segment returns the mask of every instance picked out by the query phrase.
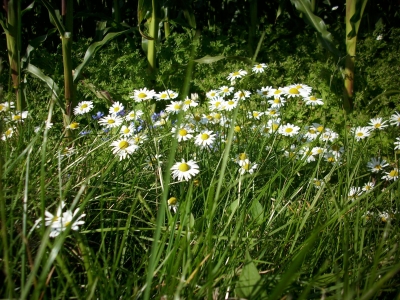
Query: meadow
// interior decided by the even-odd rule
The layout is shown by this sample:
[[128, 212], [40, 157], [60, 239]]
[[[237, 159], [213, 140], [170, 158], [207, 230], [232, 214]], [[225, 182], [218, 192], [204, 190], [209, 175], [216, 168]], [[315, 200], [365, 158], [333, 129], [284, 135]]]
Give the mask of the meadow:
[[[132, 49], [131, 41], [122, 37], [108, 44], [84, 65], [86, 70], [75, 86], [76, 102], [62, 96], [57, 85], [63, 81], [63, 53], [60, 46], [55, 52], [33, 51], [27, 59], [43, 68], [51, 78], [36, 70], [36, 77], [24, 76], [24, 84], [19, 93], [3, 90], [0, 106], [0, 185], [1, 257], [0, 296], [10, 299], [400, 299], [399, 198], [400, 109], [398, 91], [392, 88], [397, 83], [399, 30], [378, 28], [360, 40], [354, 109], [350, 112], [343, 107], [342, 70], [311, 31], [298, 33], [291, 41], [299, 45], [293, 50], [285, 39], [288, 18], [272, 32], [272, 24], [266, 31], [277, 41], [267, 47], [263, 32], [251, 58], [236, 37], [232, 40], [205, 29], [200, 36], [195, 30], [173, 33], [157, 50], [157, 74], [153, 73], [141, 51]], [[74, 66], [86, 59], [92, 40], [78, 41], [72, 53]], [[1, 75], [3, 87], [12, 84], [4, 69]], [[304, 43], [305, 36], [317, 46]], [[17, 102], [22, 93], [25, 103]], [[71, 74], [80, 72], [81, 64]]]

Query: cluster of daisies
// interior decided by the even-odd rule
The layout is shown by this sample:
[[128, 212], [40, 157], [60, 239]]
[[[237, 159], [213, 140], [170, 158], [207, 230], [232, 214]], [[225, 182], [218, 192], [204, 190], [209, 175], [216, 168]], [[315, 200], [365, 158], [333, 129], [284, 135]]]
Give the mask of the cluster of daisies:
[[15, 111], [15, 107], [14, 102], [2, 102], [4, 103], [0, 103], [0, 112], [2, 115], [3, 120], [4, 120], [7, 125], [6, 129], [4, 130], [6, 131], [1, 134], [1, 140], [5, 140], [12, 137], [16, 131], [17, 127], [16, 128], [17, 124], [24, 122], [24, 121], [28, 116], [28, 111]]
[[[321, 159], [331, 163], [340, 163], [344, 148], [339, 145], [339, 134], [321, 124], [315, 123], [307, 125], [302, 128], [293, 124], [282, 122], [281, 115], [292, 100], [301, 101], [307, 106], [316, 106], [325, 104], [312, 92], [312, 88], [304, 84], [296, 84], [276, 88], [268, 86], [261, 88], [254, 93], [250, 91], [235, 88], [235, 84], [248, 74], [243, 69], [229, 74], [228, 79], [231, 84], [206, 92], [204, 105], [200, 105], [199, 96], [195, 93], [183, 100], [178, 100], [178, 93], [172, 90], [166, 90], [159, 93], [146, 88], [135, 90], [130, 97], [136, 103], [143, 103], [151, 100], [160, 101], [167, 101], [165, 111], [146, 116], [142, 110], [138, 109], [127, 110], [122, 103], [116, 102], [110, 107], [107, 116], [102, 111], [92, 116], [104, 130], [114, 130], [114, 139], [110, 144], [113, 153], [121, 160], [126, 159], [139, 150], [142, 144], [147, 140], [150, 131], [166, 136], [166, 130], [181, 143], [191, 143], [200, 150], [217, 151], [226, 141], [229, 128], [234, 127], [234, 139], [238, 139], [244, 127], [248, 128], [248, 120], [252, 121], [251, 129], [261, 137], [280, 136], [284, 139], [289, 137], [290, 146], [283, 149], [283, 155], [291, 159], [303, 160], [306, 164]], [[189, 180], [199, 173], [199, 166], [195, 159], [178, 161], [171, 169], [173, 178], [179, 180]], [[369, 137], [374, 130], [381, 130], [388, 126], [388, 122], [380, 118], [371, 119], [369, 126], [352, 128], [351, 132], [357, 142]], [[260, 166], [256, 163], [252, 162], [247, 153], [235, 154], [231, 161], [237, 162], [239, 174], [253, 173]], [[92, 101], [81, 101], [74, 110], [74, 115], [81, 115], [91, 112], [94, 106]], [[234, 125], [232, 123], [232, 111], [240, 104], [240, 116]], [[258, 64], [253, 67], [253, 73], [260, 74], [268, 67], [264, 64]], [[390, 117], [390, 125], [400, 125], [400, 115], [396, 113]], [[390, 180], [397, 179], [394, 173], [398, 169], [394, 169], [384, 174], [383, 179]], [[80, 124], [75, 120], [69, 125], [69, 129], [75, 130], [80, 128]], [[184, 116], [183, 121], [177, 125], [175, 115], [182, 112]], [[150, 164], [155, 162], [160, 164], [159, 155], [147, 159]], [[256, 105], [257, 108], [264, 107], [263, 111], [251, 109], [256, 101], [264, 105]], [[316, 179], [315, 187], [323, 185], [322, 181]], [[374, 185], [368, 182], [364, 189], [371, 189]], [[395, 144], [396, 149], [400, 149], [400, 137]]]

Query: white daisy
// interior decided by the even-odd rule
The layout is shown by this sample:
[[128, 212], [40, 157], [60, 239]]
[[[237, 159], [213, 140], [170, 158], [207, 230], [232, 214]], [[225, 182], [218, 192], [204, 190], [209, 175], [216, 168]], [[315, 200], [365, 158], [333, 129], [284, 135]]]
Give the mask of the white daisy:
[[90, 112], [93, 108], [94, 106], [92, 101], [82, 101], [78, 103], [77, 107], [74, 108], [74, 114], [77, 115], [81, 115]]
[[14, 115], [14, 112], [11, 116], [11, 121], [19, 123], [21, 123], [26, 119], [28, 115], [28, 111], [24, 111], [22, 112], [16, 112]]
[[352, 128], [351, 131], [353, 133], [356, 140], [359, 141], [362, 139], [364, 139], [369, 136], [371, 132], [369, 127], [355, 127], [357, 128]]
[[204, 147], [210, 146], [214, 143], [216, 134], [213, 134], [213, 132], [208, 130], [204, 130], [206, 131], [203, 131], [195, 137], [195, 145], [199, 146], [202, 148], [206, 148]]
[[241, 175], [245, 175], [243, 174], [248, 173], [253, 174], [256, 169], [258, 165], [250, 162], [248, 159], [244, 159], [246, 160], [240, 160], [239, 163], [240, 167], [239, 172]]
[[295, 158], [299, 157], [298, 156], [298, 152], [296, 148], [296, 145], [292, 144], [289, 149], [284, 151], [284, 156], [290, 158], [290, 159]]
[[178, 199], [174, 197], [170, 197], [172, 198], [169, 198], [167, 202], [168, 204], [168, 208], [174, 211], [174, 213], [176, 213], [179, 206], [179, 204], [177, 200]]
[[324, 181], [320, 179], [314, 178], [313, 181], [313, 186], [317, 189], [321, 189], [325, 184], [325, 182]]
[[[85, 223], [83, 220], [79, 220], [85, 216], [85, 214], [81, 214], [77, 219], [76, 217], [79, 211], [79, 208], [72, 213], [72, 211], [68, 210], [62, 214], [61, 218], [59, 218], [59, 221], [52, 224], [51, 227], [50, 237], [54, 237], [58, 236], [61, 232], [65, 231], [68, 227], [71, 227], [71, 230], [77, 231], [79, 228], [79, 226], [84, 224]], [[71, 222], [75, 219], [73, 223]]]
[[111, 128], [118, 127], [122, 124], [123, 120], [122, 117], [121, 117], [117, 115], [109, 115], [105, 117], [104, 117], [99, 120], [99, 124], [106, 127], [107, 128]]
[[128, 121], [132, 121], [139, 120], [143, 114], [144, 114], [142, 110], [139, 110], [135, 111], [131, 111], [125, 116], [125, 120]]
[[169, 90], [165, 90], [167, 91], [164, 91], [154, 95], [156, 99], [156, 101], [164, 100], [168, 100], [177, 98], [178, 97], [178, 93], [173, 92], [175, 91]]
[[78, 129], [80, 124], [77, 122], [71, 122], [66, 128], [73, 130], [74, 130]]
[[305, 91], [300, 89], [295, 85], [289, 85], [291, 86], [284, 87], [283, 90], [284, 95], [289, 98], [294, 97], [307, 97], [308, 95], [308, 93], [304, 92]]
[[312, 141], [316, 139], [320, 133], [317, 130], [314, 126], [306, 126], [307, 133], [304, 136], [310, 141]]
[[264, 113], [263, 112], [255, 111], [251, 111], [253, 112], [248, 112], [248, 117], [251, 118], [259, 120]]
[[128, 138], [123, 138], [118, 140], [111, 143], [111, 147], [113, 147], [113, 151], [112, 149], [113, 154], [117, 155], [120, 159], [121, 160], [125, 159], [129, 155], [136, 151], [139, 147], [139, 146], [135, 144], [133, 140]]
[[182, 159], [182, 161], [174, 164], [171, 169], [173, 179], [178, 179], [178, 182], [179, 181], [183, 180], [188, 181], [193, 177], [199, 173], [199, 167], [195, 161], [191, 160], [187, 161], [186, 163], [184, 159]]
[[5, 103], [0, 103], [0, 112], [5, 112], [9, 110], [10, 108], [14, 108], [14, 102], [3, 102]]
[[327, 128], [322, 134], [321, 137], [322, 141], [327, 141], [334, 142], [339, 137], [338, 133], [335, 132], [330, 129]]
[[372, 120], [371, 118], [369, 125], [370, 125], [370, 129], [373, 130], [377, 129], [382, 130], [388, 126], [387, 124], [384, 124], [388, 121], [382, 121], [382, 118], [373, 118]]
[[15, 129], [14, 127], [9, 127], [2, 136], [1, 139], [3, 140], [7, 140], [5, 139], [11, 138], [14, 133]]
[[287, 136], [293, 136], [297, 135], [300, 129], [300, 127], [294, 125], [289, 123], [288, 123], [284, 125], [280, 127], [278, 132], [282, 135]]
[[390, 118], [390, 123], [391, 125], [395, 125], [400, 126], [400, 114], [397, 112], [395, 112]]
[[348, 193], [348, 199], [353, 201], [357, 198], [362, 195], [363, 192], [361, 188], [359, 187], [353, 187], [355, 186], [351, 187]]
[[227, 96], [231, 95], [232, 92], [233, 94], [234, 88], [234, 87], [223, 86], [221, 87], [220, 87], [219, 91], [220, 95], [224, 97]]
[[115, 102], [109, 109], [109, 113], [112, 114], [117, 114], [123, 111], [124, 110], [124, 106], [119, 102]]
[[250, 91], [245, 90], [241, 90], [237, 92], [234, 95], [234, 100], [245, 100], [245, 99], [250, 97], [251, 93]]
[[233, 82], [237, 80], [235, 79], [239, 79], [248, 74], [247, 73], [247, 72], [241, 69], [240, 70], [229, 74], [230, 75], [226, 78], [229, 80], [231, 80], [231, 82]]
[[132, 138], [134, 144], [137, 145], [143, 144], [148, 138], [147, 135], [146, 135], [142, 133], [140, 133], [133, 135]]
[[175, 135], [178, 140], [178, 142], [186, 141], [194, 137], [192, 136], [193, 130], [191, 129], [187, 126], [182, 126], [179, 128], [173, 127], [172, 129], [172, 133], [176, 133], [176, 135]]
[[279, 109], [279, 108], [283, 107], [286, 102], [287, 101], [278, 97], [276, 97], [272, 100], [268, 100], [268, 102], [271, 106], [271, 108]]
[[284, 92], [284, 88], [280, 87], [277, 89], [273, 89], [272, 87], [269, 91], [268, 97], [272, 97], [275, 98], [282, 96], [283, 96]]
[[373, 157], [367, 164], [367, 166], [371, 172], [376, 173], [377, 173], [384, 170], [382, 169], [386, 167], [389, 165], [385, 160], [381, 160], [381, 158], [377, 158]]
[[215, 97], [219, 97], [219, 90], [212, 90], [206, 93], [206, 97], [211, 100], [217, 98]]
[[131, 135], [134, 133], [135, 129], [133, 124], [129, 125], [130, 126], [123, 125], [120, 130], [120, 134], [125, 137], [133, 136]]
[[254, 67], [252, 69], [253, 72], [256, 73], [263, 73], [267, 67], [268, 66], [264, 63], [259, 63], [261, 64], [254, 65]]
[[279, 128], [281, 120], [280, 118], [276, 118], [268, 120], [267, 125], [270, 128], [271, 132], [276, 132]]
[[369, 192], [373, 189], [375, 184], [373, 183], [375, 182], [367, 182], [362, 188], [363, 191], [365, 192]]
[[164, 110], [169, 113], [178, 114], [183, 108], [183, 102], [181, 101], [172, 101], [171, 104], [167, 105], [166, 109]]
[[395, 146], [394, 150], [400, 150], [400, 137], [397, 137], [395, 142], [394, 143]]
[[306, 105], [316, 106], [318, 105], [322, 105], [325, 103], [321, 100], [323, 99], [319, 99], [314, 96], [310, 96], [302, 98], [304, 99]]
[[279, 110], [276, 108], [270, 108], [265, 112], [265, 116], [266, 115], [270, 117], [275, 118], [279, 116], [280, 114]]
[[142, 88], [144, 89], [134, 90], [134, 95], [129, 97], [132, 98], [137, 102], [141, 102], [143, 101], [152, 99], [156, 94], [154, 91], [155, 90], [149, 90], [146, 88]]
[[389, 172], [385, 172], [386, 175], [381, 178], [384, 179], [388, 181], [392, 180], [396, 180], [397, 179], [399, 175], [398, 168], [395, 168]]
[[237, 100], [228, 100], [224, 102], [224, 107], [223, 105], [224, 110], [229, 111], [233, 110], [236, 106], [237, 106], [238, 102]]
[[258, 95], [263, 96], [261, 97], [265, 98], [269, 97], [269, 93], [272, 88], [271, 86], [265, 86], [267, 87], [263, 87], [259, 90], [257, 90]]
[[187, 111], [190, 107], [194, 107], [198, 106], [198, 102], [192, 99], [187, 97], [183, 102], [183, 108], [182, 106], [183, 111]]
[[303, 159], [308, 163], [312, 162], [316, 160], [313, 151], [309, 147], [305, 147], [299, 150], [299, 154], [301, 157], [301, 159]]
[[217, 96], [210, 100], [209, 103], [209, 108], [211, 111], [215, 111], [215, 110], [219, 111], [224, 109], [225, 105], [225, 102], [223, 98], [218, 96]]

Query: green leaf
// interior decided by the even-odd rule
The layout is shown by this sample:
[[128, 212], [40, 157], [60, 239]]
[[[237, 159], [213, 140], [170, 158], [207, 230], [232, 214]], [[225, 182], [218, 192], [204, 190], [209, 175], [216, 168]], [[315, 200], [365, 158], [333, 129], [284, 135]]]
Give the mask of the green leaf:
[[139, 0], [138, 3], [138, 7], [137, 11], [138, 17], [137, 15], [138, 21], [138, 26], [140, 26], [140, 25], [145, 18], [151, 13], [152, 9], [152, 0]]
[[21, 16], [22, 16], [27, 12], [33, 9], [34, 5], [35, 2], [32, 2], [31, 4], [26, 7], [26, 8], [21, 11]]
[[[356, 36], [358, 32], [359, 25], [364, 11], [366, 4], [369, 1], [367, 0], [350, 0], [352, 1], [356, 1], [355, 7], [355, 11], [353, 15], [351, 16], [350, 21], [352, 29], [347, 36], [348, 39], [350, 39]], [[347, 3], [346, 6], [348, 5]]]
[[311, 3], [307, 0], [291, 0], [294, 5], [295, 5], [296, 9], [303, 13], [306, 22], [316, 29], [318, 33], [318, 37], [324, 46], [326, 48], [333, 54], [337, 57], [339, 57], [339, 53], [334, 44], [332, 35], [327, 29], [327, 27], [323, 20], [312, 12]]
[[264, 221], [263, 222], [264, 213], [264, 209], [263, 207], [258, 200], [254, 200], [250, 210], [251, 215], [253, 218], [258, 224], [262, 224]]
[[49, 13], [50, 18], [50, 22], [57, 28], [61, 36], [64, 36], [65, 30], [64, 26], [62, 24], [62, 20], [59, 10], [55, 10], [51, 4], [46, 0], [40, 0], [47, 9]]
[[211, 56], [207, 55], [199, 59], [194, 60], [194, 62], [208, 64], [213, 63], [222, 59], [226, 59], [237, 60], [242, 61], [248, 64], [252, 64], [252, 60], [250, 58], [239, 56], [225, 56], [221, 55], [217, 56]]
[[83, 61], [75, 70], [73, 77], [73, 82], [76, 83], [79, 78], [83, 68], [87, 65], [99, 49], [111, 40], [123, 34], [125, 34], [133, 31], [134, 29], [135, 28], [131, 28], [131, 29], [119, 32], [111, 33], [107, 34], [102, 41], [96, 42], [89, 46], [85, 54]]
[[255, 299], [254, 297], [259, 291], [261, 287], [260, 285], [261, 277], [247, 250], [246, 253], [246, 262], [242, 270], [237, 284], [235, 290], [238, 297], [249, 299]]
[[63, 106], [59, 97], [59, 93], [60, 93], [58, 85], [55, 83], [53, 79], [48, 76], [45, 75], [40, 69], [35, 66], [31, 64], [27, 64], [29, 65], [23, 70], [29, 73], [35, 77], [43, 81], [48, 86], [51, 91], [53, 96], [56, 100], [60, 107], [63, 113], [65, 113], [64, 107]]

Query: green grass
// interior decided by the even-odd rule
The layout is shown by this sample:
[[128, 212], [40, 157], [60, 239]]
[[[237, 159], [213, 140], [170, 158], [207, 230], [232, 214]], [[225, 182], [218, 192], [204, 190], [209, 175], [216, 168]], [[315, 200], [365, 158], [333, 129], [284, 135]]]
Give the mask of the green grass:
[[[72, 141], [65, 138], [59, 110], [52, 103], [45, 109], [46, 98], [33, 99], [28, 107], [29, 116], [22, 124], [6, 121], [13, 110], [2, 112], [2, 135], [7, 128], [15, 124], [15, 133], [1, 143], [1, 184], [0, 189], [2, 235], [1, 242], [1, 266], [5, 273], [5, 284], [0, 287], [2, 298], [41, 299], [97, 299], [154, 298], [223, 299], [227, 298], [280, 299], [285, 296], [297, 299], [394, 299], [399, 297], [399, 180], [388, 181], [381, 178], [399, 165], [393, 143], [398, 134], [398, 126], [390, 126], [381, 131], [374, 130], [368, 138], [356, 142], [349, 128], [368, 125], [343, 115], [343, 127], [325, 122], [326, 106], [307, 107], [301, 98], [291, 98], [280, 111], [281, 125], [289, 123], [299, 126], [301, 134], [307, 132], [306, 126], [318, 122], [340, 134], [334, 142], [322, 141], [322, 137], [306, 142], [296, 136], [288, 137], [278, 133], [262, 134], [262, 128], [271, 119], [264, 115], [260, 120], [249, 118], [248, 113], [255, 110], [266, 111], [269, 106], [257, 93], [257, 80], [262, 80], [265, 74], [249, 74], [235, 85], [235, 91], [249, 89], [253, 96], [241, 101], [235, 110], [219, 112], [229, 123], [225, 127], [215, 118], [207, 124], [191, 122], [195, 136], [205, 129], [218, 133], [212, 147], [202, 149], [194, 145], [194, 140], [179, 142], [171, 132], [172, 127], [185, 123], [188, 114], [209, 115], [208, 100], [202, 96], [199, 105], [177, 115], [170, 114], [163, 126], [153, 127], [152, 106], [148, 103], [123, 102], [127, 110], [142, 109], [144, 113], [141, 121], [135, 121], [135, 128], [147, 137], [135, 152], [121, 160], [112, 152], [110, 144], [119, 138], [120, 126], [107, 131], [90, 117], [107, 104], [96, 107], [90, 113], [74, 117], [81, 124]], [[78, 211], [72, 223], [83, 213], [84, 224], [76, 231], [69, 226], [54, 238], [48, 236], [53, 230], [44, 224], [45, 211], [55, 214], [62, 200], [66, 205], [64, 210]], [[171, 166], [182, 159], [198, 162], [200, 172], [188, 181], [179, 182], [171, 178]], [[344, 149], [337, 162], [328, 162], [323, 155], [315, 155], [315, 161], [308, 162], [301, 154], [305, 147], [319, 146], [328, 149], [335, 144]], [[370, 157], [384, 157], [389, 165], [379, 173], [371, 173], [366, 165]], [[257, 164], [255, 172], [240, 174], [236, 159], [245, 152], [251, 163]], [[361, 187], [370, 180], [376, 183], [373, 189], [356, 197], [348, 196], [352, 187]], [[175, 213], [166, 202], [172, 197], [178, 198], [179, 207]], [[313, 185], [314, 177], [325, 182], [319, 189]], [[53, 120], [54, 127], [45, 130], [45, 119]], [[230, 83], [224, 79], [215, 88]], [[285, 156], [285, 150], [294, 152], [294, 156]], [[72, 147], [73, 151], [66, 153], [64, 147]], [[383, 116], [386, 121], [393, 112]], [[153, 158], [151, 165], [147, 162], [147, 158]], [[83, 135], [78, 132], [91, 131]]]

